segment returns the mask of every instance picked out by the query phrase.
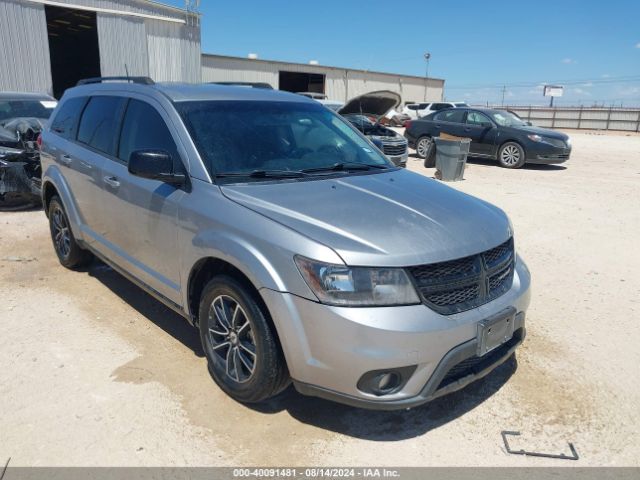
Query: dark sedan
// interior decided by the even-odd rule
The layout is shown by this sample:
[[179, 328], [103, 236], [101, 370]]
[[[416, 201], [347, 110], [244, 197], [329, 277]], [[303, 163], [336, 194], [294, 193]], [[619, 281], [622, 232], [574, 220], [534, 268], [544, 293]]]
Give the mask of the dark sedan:
[[536, 127], [507, 111], [490, 109], [455, 108], [439, 111], [421, 119], [407, 122], [405, 134], [410, 147], [415, 148], [418, 155], [425, 160], [425, 166], [431, 167], [435, 165], [435, 149], [432, 139], [443, 133], [471, 139], [469, 156], [494, 159], [504, 168], [521, 168], [525, 163], [548, 164], [558, 164], [568, 160], [571, 152], [571, 144], [568, 135], [554, 130]]

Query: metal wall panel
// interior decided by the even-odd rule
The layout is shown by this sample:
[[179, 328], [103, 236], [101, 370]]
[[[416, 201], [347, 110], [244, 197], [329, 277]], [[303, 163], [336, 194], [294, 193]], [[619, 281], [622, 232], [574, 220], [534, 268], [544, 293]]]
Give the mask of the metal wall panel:
[[149, 74], [156, 81], [200, 82], [202, 77], [200, 38], [200, 27], [193, 25], [180, 25], [159, 20], [145, 19], [149, 62]]
[[[405, 101], [423, 101], [425, 90], [424, 79], [417, 77], [322, 66], [258, 60], [203, 54], [202, 59], [202, 81], [225, 81], [266, 82], [271, 84], [274, 88], [278, 88], [279, 71], [284, 71], [321, 74], [325, 74], [325, 93], [329, 99], [342, 101], [367, 92], [377, 90], [391, 90], [399, 93]], [[437, 101], [442, 100], [444, 81], [437, 79], [429, 79], [428, 96], [431, 101]]]
[[52, 86], [48, 39], [44, 6], [35, 4], [29, 4], [11, 0], [0, 0], [0, 91], [8, 91], [39, 92], [52, 94]]
[[98, 13], [97, 20], [101, 72], [102, 76], [124, 76], [128, 72], [132, 76], [149, 76], [149, 60], [147, 52], [147, 40], [144, 19]]

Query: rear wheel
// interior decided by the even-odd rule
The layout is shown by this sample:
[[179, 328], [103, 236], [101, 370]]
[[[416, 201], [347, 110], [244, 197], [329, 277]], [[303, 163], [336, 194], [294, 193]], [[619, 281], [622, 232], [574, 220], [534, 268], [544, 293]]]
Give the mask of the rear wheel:
[[202, 344], [208, 361], [209, 370], [213, 378], [220, 388], [233, 398], [241, 402], [252, 403], [263, 401], [277, 394], [288, 385], [289, 377], [285, 362], [273, 332], [260, 306], [249, 289], [234, 278], [224, 275], [220, 275], [212, 278], [204, 288], [199, 309], [199, 325]]
[[508, 142], [500, 147], [498, 154], [498, 162], [503, 167], [512, 169], [521, 168], [525, 162], [525, 151], [518, 143], [512, 142]]
[[88, 251], [80, 247], [75, 238], [71, 229], [68, 217], [60, 199], [58, 196], [53, 196], [49, 203], [48, 213], [51, 237], [53, 242], [54, 249], [62, 265], [70, 269], [76, 269], [86, 265], [93, 259], [93, 255]]
[[424, 166], [427, 168], [431, 168], [435, 167], [435, 144], [432, 138], [427, 136], [422, 136], [424, 137], [420, 137], [416, 143], [416, 152], [418, 156], [424, 160]]

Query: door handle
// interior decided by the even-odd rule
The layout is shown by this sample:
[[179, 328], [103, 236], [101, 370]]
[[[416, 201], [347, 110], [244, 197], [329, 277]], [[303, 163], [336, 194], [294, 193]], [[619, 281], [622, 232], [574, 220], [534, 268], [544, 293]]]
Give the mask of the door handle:
[[69, 166], [72, 162], [72, 160], [70, 156], [65, 154], [60, 156], [60, 162], [65, 165]]
[[112, 176], [104, 176], [103, 179], [105, 183], [114, 188], [120, 187], [120, 183], [116, 177]]
[[93, 168], [93, 167], [90, 163], [81, 160], [80, 162], [79, 162], [82, 167], [88, 170], [94, 169]]

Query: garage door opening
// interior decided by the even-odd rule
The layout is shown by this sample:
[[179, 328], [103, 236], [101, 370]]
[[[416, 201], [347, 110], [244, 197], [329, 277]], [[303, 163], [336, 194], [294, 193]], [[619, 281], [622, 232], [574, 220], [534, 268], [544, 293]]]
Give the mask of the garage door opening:
[[284, 91], [295, 92], [304, 92], [325, 93], [325, 75], [321, 74], [306, 73], [281, 71], [279, 73], [279, 89]]
[[53, 89], [53, 95], [57, 98], [61, 97], [65, 89], [75, 86], [79, 79], [100, 76], [100, 61], [96, 15], [94, 12], [45, 5], [45, 11], [49, 44]]

